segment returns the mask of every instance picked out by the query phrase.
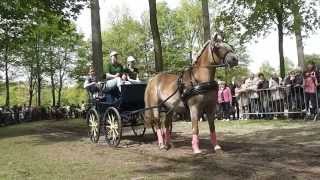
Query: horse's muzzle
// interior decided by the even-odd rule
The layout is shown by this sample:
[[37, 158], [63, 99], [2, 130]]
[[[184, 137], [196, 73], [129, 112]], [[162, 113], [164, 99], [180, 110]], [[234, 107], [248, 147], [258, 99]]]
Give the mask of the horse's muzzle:
[[233, 53], [228, 53], [226, 57], [225, 58], [225, 63], [229, 65], [231, 67], [237, 66], [239, 61], [237, 56]]

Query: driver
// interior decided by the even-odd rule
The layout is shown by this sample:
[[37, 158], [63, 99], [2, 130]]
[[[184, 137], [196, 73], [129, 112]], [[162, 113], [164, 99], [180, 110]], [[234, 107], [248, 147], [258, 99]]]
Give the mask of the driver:
[[107, 69], [106, 78], [107, 80], [105, 84], [105, 90], [108, 91], [109, 91], [117, 87], [121, 93], [121, 85], [126, 79], [127, 78], [125, 74], [124, 73], [124, 69], [122, 65], [118, 62], [118, 55], [119, 55], [116, 51], [112, 51], [110, 54], [110, 57], [111, 61], [108, 65], [106, 71]]

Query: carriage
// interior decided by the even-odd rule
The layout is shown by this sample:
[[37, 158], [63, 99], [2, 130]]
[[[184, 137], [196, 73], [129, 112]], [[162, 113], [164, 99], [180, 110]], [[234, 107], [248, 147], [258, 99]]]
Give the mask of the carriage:
[[145, 132], [146, 128], [144, 126], [144, 94], [146, 86], [144, 82], [139, 84], [125, 84], [121, 86], [121, 93], [116, 89], [106, 93], [103, 98], [93, 98], [92, 95], [89, 95], [89, 109], [86, 116], [86, 120], [88, 125], [89, 130], [88, 134], [90, 139], [93, 143], [98, 143], [101, 134], [105, 135], [105, 140], [107, 144], [113, 147], [117, 147], [121, 140], [122, 135], [122, 131], [124, 127], [130, 127], [132, 130], [135, 136], [143, 136]]

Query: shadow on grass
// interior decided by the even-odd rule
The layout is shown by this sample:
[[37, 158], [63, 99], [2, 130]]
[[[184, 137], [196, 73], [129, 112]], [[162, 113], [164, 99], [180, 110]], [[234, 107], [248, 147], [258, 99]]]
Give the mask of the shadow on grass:
[[[220, 142], [224, 151], [223, 153], [211, 153], [212, 148], [209, 139], [201, 139], [201, 147], [205, 153], [201, 155], [180, 156], [181, 154], [171, 157], [165, 154], [153, 153], [143, 154], [147, 158], [151, 158], [155, 163], [150, 163], [146, 168], [135, 171], [134, 173], [149, 174], [149, 175], [156, 174], [164, 175], [172, 172], [178, 176], [172, 179], [254, 179], [258, 178], [265, 179], [315, 179], [320, 177], [320, 127], [309, 128], [303, 127], [304, 128], [286, 129], [275, 129], [259, 131], [240, 136], [230, 135], [226, 134], [224, 140]], [[174, 141], [175, 148], [169, 151], [177, 151], [177, 149], [187, 149], [191, 152], [190, 137], [182, 136], [178, 136]], [[175, 152], [166, 152], [169, 154]]]
[[81, 119], [74, 120], [62, 120], [58, 121], [54, 120], [46, 120], [34, 122], [20, 124], [12, 126], [4, 127], [0, 129], [0, 139], [20, 137], [21, 136], [35, 136], [37, 140], [34, 140], [35, 144], [47, 144], [59, 142], [64, 141], [76, 141], [85, 136], [86, 136], [86, 127], [85, 122]]

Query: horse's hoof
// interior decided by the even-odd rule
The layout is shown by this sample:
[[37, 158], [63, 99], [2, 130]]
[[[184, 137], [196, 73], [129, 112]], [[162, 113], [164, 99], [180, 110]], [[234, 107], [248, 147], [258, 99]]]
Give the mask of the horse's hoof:
[[201, 154], [203, 152], [199, 149], [195, 150], [193, 150], [193, 154]]
[[222, 146], [217, 145], [214, 147], [214, 151], [217, 153], [223, 153], [223, 151], [221, 147]]
[[215, 151], [219, 150], [223, 150], [222, 149], [220, 145], [215, 145], [214, 149]]
[[159, 149], [162, 150], [166, 150], [167, 149], [165, 145], [161, 144], [160, 146], [159, 144]]

